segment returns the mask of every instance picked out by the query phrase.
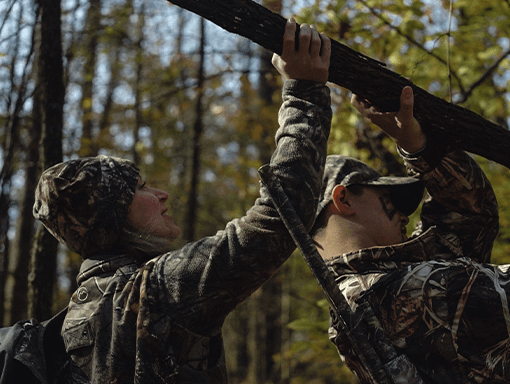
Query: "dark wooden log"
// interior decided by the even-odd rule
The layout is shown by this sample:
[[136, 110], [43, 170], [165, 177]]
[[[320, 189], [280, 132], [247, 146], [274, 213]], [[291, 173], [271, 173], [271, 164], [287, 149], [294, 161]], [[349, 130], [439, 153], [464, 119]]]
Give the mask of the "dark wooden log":
[[[453, 146], [484, 157], [510, 168], [510, 131], [465, 108], [448, 102], [431, 94], [389, 69], [382, 63], [358, 52], [332, 39], [332, 54], [329, 81], [343, 87], [364, 98], [382, 111], [396, 111], [399, 107], [399, 99], [402, 88], [406, 85], [412, 86], [415, 94], [415, 115], [428, 135], [434, 135], [441, 140]], [[282, 49], [282, 39], [286, 22], [285, 18], [250, 0], [173, 0], [172, 3], [201, 16], [230, 32], [243, 36], [271, 51], [280, 54]]]

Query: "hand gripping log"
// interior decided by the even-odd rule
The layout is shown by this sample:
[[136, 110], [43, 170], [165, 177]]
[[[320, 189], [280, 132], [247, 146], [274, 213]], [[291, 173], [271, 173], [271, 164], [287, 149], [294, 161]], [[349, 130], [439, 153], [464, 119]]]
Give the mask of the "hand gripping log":
[[259, 174], [263, 183], [267, 189], [276, 208], [286, 227], [303, 256], [327, 299], [333, 315], [333, 321], [337, 323], [349, 339], [358, 357], [370, 376], [374, 384], [424, 384], [415, 367], [405, 354], [397, 355], [396, 351], [385, 335], [383, 329], [367, 301], [362, 301], [354, 312], [343, 295], [339, 290], [331, 273], [323, 261], [304, 226], [280, 184], [279, 180], [272, 174], [270, 166], [266, 165], [259, 170]]
[[[401, 76], [391, 71], [382, 63], [355, 51], [332, 39], [332, 51], [329, 81], [345, 88], [365, 99], [382, 111], [398, 111], [401, 91], [406, 84], [412, 86], [416, 100], [414, 108], [415, 115], [428, 135], [434, 135], [439, 139], [453, 146], [484, 157], [510, 168], [510, 132], [502, 127], [485, 119], [476, 113], [432, 95]], [[271, 51], [280, 54], [282, 50], [282, 42], [286, 21], [283, 17], [250, 0], [171, 0], [172, 3], [201, 16], [230, 32], [243, 36]]]

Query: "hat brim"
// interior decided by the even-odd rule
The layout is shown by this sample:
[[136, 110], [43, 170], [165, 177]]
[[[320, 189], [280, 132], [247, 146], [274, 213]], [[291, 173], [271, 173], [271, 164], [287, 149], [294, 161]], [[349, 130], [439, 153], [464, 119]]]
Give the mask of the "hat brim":
[[361, 185], [386, 187], [389, 189], [392, 202], [395, 207], [402, 213], [407, 216], [411, 215], [418, 207], [422, 200], [425, 188], [423, 183], [421, 180], [411, 177], [399, 177], [385, 176], [377, 179], [361, 183]]

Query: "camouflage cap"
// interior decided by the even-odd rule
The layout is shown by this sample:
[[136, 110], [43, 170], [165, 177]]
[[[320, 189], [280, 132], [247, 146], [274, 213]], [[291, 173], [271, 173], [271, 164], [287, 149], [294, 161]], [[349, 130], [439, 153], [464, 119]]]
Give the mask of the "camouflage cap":
[[424, 189], [424, 185], [419, 179], [412, 177], [401, 177], [381, 176], [375, 169], [356, 159], [345, 156], [337, 155], [327, 156], [320, 200], [317, 212], [317, 217], [331, 199], [332, 191], [336, 185], [341, 185], [346, 187], [352, 185], [383, 186], [389, 189], [392, 202], [395, 207], [405, 215], [409, 215], [415, 211], [419, 205], [423, 197]]
[[125, 222], [131, 202], [135, 193], [140, 171], [131, 161], [114, 157], [100, 155], [95, 157], [86, 157], [72, 160], [57, 164], [44, 171], [37, 186], [33, 211], [34, 217], [40, 220], [49, 231], [62, 243], [75, 252], [86, 258], [101, 252], [108, 251], [116, 240]]

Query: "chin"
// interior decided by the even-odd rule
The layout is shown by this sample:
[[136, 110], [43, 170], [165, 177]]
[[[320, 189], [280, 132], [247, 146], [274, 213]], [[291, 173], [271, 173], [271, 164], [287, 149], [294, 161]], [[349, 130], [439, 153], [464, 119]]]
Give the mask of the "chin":
[[171, 232], [169, 236], [168, 237], [169, 240], [171, 241], [175, 240], [180, 236], [181, 232], [179, 228], [177, 227], [175, 227], [171, 229]]

